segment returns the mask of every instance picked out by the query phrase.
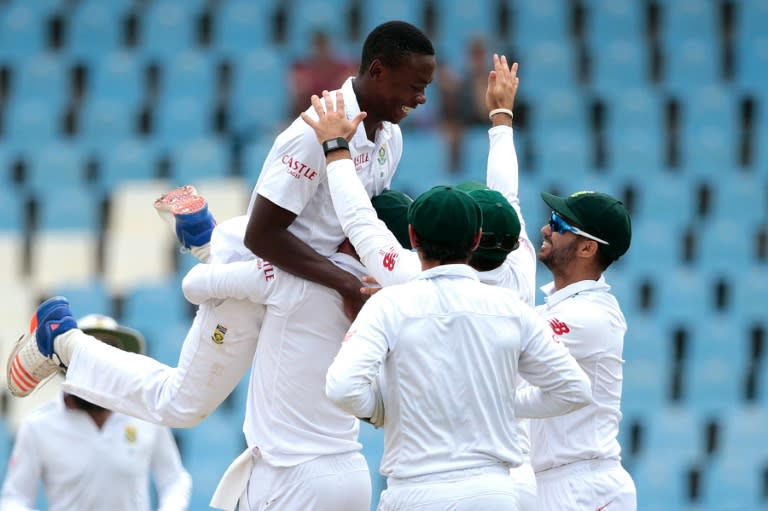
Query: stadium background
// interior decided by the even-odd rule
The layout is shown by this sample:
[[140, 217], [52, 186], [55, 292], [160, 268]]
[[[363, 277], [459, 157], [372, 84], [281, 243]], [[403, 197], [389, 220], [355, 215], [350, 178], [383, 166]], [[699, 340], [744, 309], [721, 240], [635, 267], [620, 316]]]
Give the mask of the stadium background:
[[[481, 33], [490, 48], [520, 62], [521, 87], [515, 111], [522, 205], [534, 243], [547, 214], [537, 193], [598, 189], [623, 198], [634, 216], [631, 252], [606, 273], [628, 319], [622, 431], [624, 462], [637, 482], [640, 509], [768, 509], [768, 413], [768, 366], [765, 360], [768, 289], [768, 86], [768, 0], [478, 0], [469, 5], [461, 0], [31, 0], [0, 0], [0, 349], [2, 360], [39, 300], [55, 293], [70, 296], [75, 314], [102, 312], [146, 333], [150, 355], [173, 365], [192, 313], [179, 291], [179, 279], [194, 261], [177, 250], [169, 231], [151, 209], [151, 200], [170, 187], [191, 182], [207, 195], [219, 220], [242, 213], [271, 141], [288, 119], [289, 64], [307, 53], [313, 29], [328, 29], [334, 45], [355, 60], [365, 34], [378, 22], [403, 18], [427, 30], [436, 45], [438, 61], [462, 72], [468, 39]], [[440, 87], [427, 88], [428, 103], [403, 122], [405, 151], [394, 186], [415, 195], [433, 184], [483, 178], [487, 145], [486, 127], [466, 129], [459, 169], [448, 173], [446, 140], [438, 128]], [[245, 388], [242, 384], [215, 414], [192, 430], [175, 430], [185, 464], [194, 477], [192, 509], [205, 509], [220, 474], [240, 450]], [[17, 423], [36, 406], [59, 392], [55, 383], [28, 400], [0, 400], [0, 459], [7, 460]], [[378, 463], [381, 437], [367, 428], [361, 435], [374, 474]], [[539, 267], [539, 282], [546, 281], [546, 270]]]

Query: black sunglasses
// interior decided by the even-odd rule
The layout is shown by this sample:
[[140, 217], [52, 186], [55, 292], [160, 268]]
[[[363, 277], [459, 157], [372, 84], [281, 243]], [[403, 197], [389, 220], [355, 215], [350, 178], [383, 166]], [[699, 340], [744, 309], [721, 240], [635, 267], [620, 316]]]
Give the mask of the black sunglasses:
[[508, 234], [503, 235], [501, 240], [499, 240], [496, 234], [492, 232], [482, 232], [480, 243], [478, 248], [487, 249], [501, 249], [507, 251], [513, 251], [519, 247], [519, 238]]

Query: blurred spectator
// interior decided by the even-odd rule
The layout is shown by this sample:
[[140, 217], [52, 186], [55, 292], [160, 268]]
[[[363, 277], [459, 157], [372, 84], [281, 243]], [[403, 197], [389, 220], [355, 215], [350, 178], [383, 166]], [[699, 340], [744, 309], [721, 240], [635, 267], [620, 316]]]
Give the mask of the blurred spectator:
[[333, 48], [328, 34], [322, 31], [316, 31], [313, 36], [313, 46], [311, 55], [293, 64], [291, 71], [291, 81], [293, 85], [291, 111], [291, 116], [297, 116], [310, 106], [310, 98], [312, 94], [320, 94], [324, 89], [335, 90], [350, 76], [357, 74], [357, 66], [337, 53]]

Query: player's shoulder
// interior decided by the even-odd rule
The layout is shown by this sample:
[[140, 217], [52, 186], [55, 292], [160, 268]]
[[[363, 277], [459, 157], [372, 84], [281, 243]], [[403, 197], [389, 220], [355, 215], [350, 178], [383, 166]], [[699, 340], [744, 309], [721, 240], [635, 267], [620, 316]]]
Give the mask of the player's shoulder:
[[52, 421], [59, 421], [65, 410], [63, 405], [56, 400], [53, 400], [36, 407], [26, 416], [22, 422], [22, 427], [32, 428], [36, 428], [42, 425], [48, 424]]

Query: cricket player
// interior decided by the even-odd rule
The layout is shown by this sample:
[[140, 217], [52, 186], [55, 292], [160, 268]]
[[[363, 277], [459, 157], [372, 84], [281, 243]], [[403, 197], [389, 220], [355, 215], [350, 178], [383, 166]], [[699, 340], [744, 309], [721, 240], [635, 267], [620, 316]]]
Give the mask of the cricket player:
[[606, 268], [629, 249], [631, 238], [631, 220], [623, 204], [607, 194], [589, 191], [574, 193], [564, 198], [542, 192], [542, 198], [552, 211], [549, 221], [541, 230], [543, 240], [537, 257], [552, 273], [553, 281], [542, 288], [546, 296], [545, 302], [536, 309], [548, 322], [557, 340], [567, 347], [591, 381], [593, 402], [580, 410], [565, 416], [531, 421], [531, 455], [539, 490], [539, 508], [543, 511], [583, 510], [636, 511], [636, 490], [631, 477], [621, 465], [620, 445], [617, 439], [621, 417], [622, 365], [623, 338], [627, 328], [624, 316], [603, 275]]
[[[64, 393], [62, 398], [43, 406], [23, 421], [17, 434], [8, 472], [0, 493], [0, 508], [4, 511], [32, 511], [38, 496], [38, 486], [42, 481], [50, 511], [92, 510], [117, 511], [150, 511], [149, 478], [151, 473], [157, 490], [159, 511], [182, 511], [188, 508], [192, 479], [184, 469], [174, 438], [168, 428], [154, 425], [98, 406], [71, 394]], [[143, 353], [144, 341], [140, 333], [117, 324], [114, 319], [92, 313], [76, 322], [81, 330], [114, 347], [136, 353]]]
[[[534, 306], [536, 251], [527, 234], [518, 196], [518, 168], [513, 139], [512, 110], [519, 81], [517, 77], [517, 64], [509, 66], [504, 56], [493, 55], [493, 70], [489, 74], [487, 97], [487, 105], [492, 126], [489, 132], [490, 144], [486, 183], [493, 189], [477, 184], [465, 183], [457, 187], [467, 192], [480, 204], [483, 215], [483, 234], [478, 249], [474, 251], [469, 264], [478, 271], [481, 282], [508, 288], [517, 292], [519, 298], [530, 306]], [[328, 180], [335, 210], [345, 232], [374, 278], [384, 286], [407, 282], [420, 273], [421, 265], [417, 253], [410, 250], [410, 239], [404, 242], [394, 238], [392, 232], [383, 225], [355, 174], [351, 160], [342, 150], [328, 155]], [[520, 486], [520, 509], [524, 511], [536, 511], [536, 479], [528, 457], [529, 446], [526, 419], [519, 419], [518, 437], [525, 460], [521, 465], [512, 469], [512, 474]], [[331, 139], [346, 131], [342, 125], [347, 121], [344, 117], [325, 114], [322, 109], [318, 113], [318, 122], [309, 117], [305, 119], [315, 131], [319, 140]]]
[[[371, 488], [367, 465], [359, 450], [357, 420], [332, 405], [324, 394], [325, 373], [349, 324], [337, 292], [288, 274], [259, 258], [218, 264], [220, 246], [233, 243], [247, 218], [239, 217], [215, 226], [209, 248], [211, 264], [194, 266], [182, 283], [187, 298], [201, 306], [184, 344], [177, 368], [171, 368], [151, 359], [104, 348], [69, 323], [69, 306], [63, 298], [54, 298], [41, 305], [33, 320], [34, 330], [19, 342], [9, 362], [9, 382], [18, 381], [25, 374], [33, 374], [41, 364], [56, 371], [58, 362], [69, 367], [64, 389], [94, 397], [98, 402], [120, 407], [128, 413], [163, 423], [176, 421], [189, 426], [200, 420], [203, 408], [220, 403], [243, 374], [230, 372], [224, 364], [239, 356], [253, 363], [244, 431], [249, 448], [233, 466], [214, 497], [213, 507], [233, 510], [240, 500], [240, 510], [258, 509], [279, 498], [273, 509], [317, 509], [361, 511], [369, 509]], [[387, 225], [402, 229], [408, 227], [388, 218], [400, 219], [409, 202], [396, 192], [387, 191], [374, 198]], [[334, 263], [361, 276], [365, 271], [347, 240], [332, 257]], [[200, 200], [198, 196], [186, 197], [190, 189], [186, 187], [163, 197], [174, 203], [173, 210], [183, 211]], [[247, 336], [237, 330], [238, 317], [221, 313], [241, 312], [265, 319]], [[226, 249], [225, 254], [248, 252], [242, 245], [240, 250]], [[276, 386], [275, 381], [289, 381], [290, 385]], [[237, 337], [229, 338], [234, 325]], [[193, 231], [196, 224], [184, 222]], [[231, 341], [233, 346], [222, 351]]]
[[[381, 472], [388, 477], [388, 488], [381, 495], [379, 511], [414, 509], [431, 510], [519, 509], [517, 486], [508, 469], [523, 461], [516, 433], [517, 414], [558, 415], [581, 408], [590, 402], [589, 380], [562, 344], [555, 342], [547, 324], [510, 289], [480, 283], [476, 272], [467, 264], [482, 235], [480, 207], [469, 194], [451, 187], [437, 186], [419, 196], [408, 209], [410, 239], [422, 262], [423, 272], [406, 284], [385, 287], [369, 299], [352, 325], [326, 376], [326, 392], [333, 402], [356, 417], [369, 417], [376, 412], [379, 391], [383, 402], [385, 443]], [[516, 393], [518, 373], [535, 386]], [[378, 391], [373, 384], [379, 372], [386, 383]]]
[[[334, 289], [341, 294], [350, 318], [360, 309], [364, 299], [359, 292], [360, 282], [328, 261], [345, 237], [332, 207], [326, 176], [325, 152], [336, 146], [321, 147], [317, 142], [313, 130], [298, 118], [278, 136], [267, 157], [252, 196], [249, 211], [250, 217], [244, 237], [245, 245], [257, 255], [288, 272]], [[341, 87], [348, 118], [352, 118], [362, 111], [368, 113], [363, 122], [353, 131], [330, 143], [348, 145], [356, 171], [370, 198], [388, 188], [402, 154], [403, 142], [399, 124], [413, 109], [426, 102], [425, 89], [431, 82], [435, 67], [434, 47], [428, 37], [415, 26], [401, 21], [389, 21], [374, 28], [364, 42], [358, 75], [347, 80]], [[311, 106], [306, 113], [315, 116]]]

